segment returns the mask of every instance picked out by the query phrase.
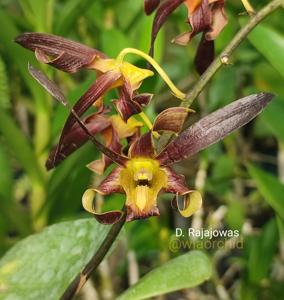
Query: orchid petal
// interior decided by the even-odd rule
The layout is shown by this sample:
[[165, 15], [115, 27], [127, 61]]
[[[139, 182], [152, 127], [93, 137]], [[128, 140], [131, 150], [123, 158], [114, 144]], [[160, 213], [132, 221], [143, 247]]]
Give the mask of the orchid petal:
[[202, 75], [213, 61], [214, 60], [215, 52], [214, 41], [212, 40], [208, 40], [205, 38], [205, 34], [204, 33], [200, 41], [196, 54], [194, 62], [196, 69], [200, 75]]
[[180, 5], [185, 1], [183, 0], [166, 0], [166, 1], [162, 3], [159, 7], [157, 11], [154, 19], [153, 22], [151, 37], [151, 44], [149, 53], [152, 57], [154, 54], [154, 44], [157, 36], [161, 28], [165, 22], [168, 16]]
[[[79, 125], [88, 137], [96, 146], [99, 150], [110, 158], [115, 162], [120, 165], [124, 165], [128, 158], [122, 156], [119, 154], [114, 152], [107, 148], [96, 139], [92, 133], [88, 129], [84, 123], [81, 120], [77, 113], [71, 107], [68, 101], [64, 96], [60, 90], [55, 84], [55, 83], [51, 81], [41, 72], [29, 64], [29, 71], [32, 76], [49, 92], [50, 92], [52, 96], [62, 104], [69, 109], [70, 113], [74, 119], [76, 123], [72, 124], [71, 129], [75, 124]], [[65, 137], [65, 135], [69, 133], [70, 129], [63, 135], [61, 135], [61, 139], [55, 151], [51, 155], [47, 161], [46, 166], [48, 170], [52, 168], [56, 165], [58, 159], [62, 162], [62, 158], [58, 157], [58, 152], [59, 154], [61, 148], [61, 144], [63, 140], [62, 136]]]
[[62, 37], [57, 36], [43, 33], [24, 33], [16, 38], [15, 41], [24, 47], [35, 52], [37, 59], [42, 62], [49, 64], [61, 70], [72, 73], [76, 72], [81, 69], [87, 67], [96, 57], [105, 58], [105, 55], [101, 52], [81, 44]]
[[220, 0], [213, 4], [212, 11], [212, 21], [211, 30], [208, 32], [207, 32], [205, 36], [207, 40], [213, 40], [217, 37], [227, 24], [228, 22], [228, 20], [224, 10], [224, 0]]
[[189, 19], [192, 29], [192, 31], [190, 32], [183, 33], [176, 37], [173, 41], [174, 42], [180, 45], [187, 45], [193, 37], [197, 34], [201, 32], [207, 31], [209, 30], [212, 23], [212, 14], [211, 9], [209, 5], [208, 0], [202, 0], [200, 5], [190, 14]]
[[167, 145], [167, 147], [156, 157], [162, 165], [169, 165], [189, 157], [197, 153], [201, 150], [217, 142], [225, 137], [235, 130], [246, 124], [258, 115], [272, 99], [274, 95], [267, 93], [259, 93], [242, 98], [212, 113], [195, 123]]
[[138, 94], [134, 96], [133, 95], [132, 101], [136, 102], [141, 105], [143, 106], [147, 106], [150, 102], [153, 96], [153, 94], [148, 93], [144, 93], [142, 94]]
[[179, 133], [182, 129], [182, 128], [190, 110], [190, 109], [183, 107], [173, 107], [164, 110], [158, 115], [154, 123], [153, 127], [153, 131], [169, 131], [175, 133]]
[[191, 216], [197, 211], [201, 208], [202, 204], [202, 198], [201, 194], [197, 191], [189, 191], [188, 193], [182, 196], [183, 204], [182, 209], [179, 205], [179, 199], [176, 198], [180, 197], [177, 193], [176, 197], [172, 200], [172, 205], [173, 207], [178, 209], [178, 210], [182, 216], [187, 218]]
[[101, 223], [106, 224], [112, 224], [118, 222], [122, 216], [124, 212], [117, 210], [104, 213], [100, 213], [96, 212], [95, 208], [95, 204], [96, 194], [104, 195], [108, 195], [114, 193], [119, 193], [123, 192], [123, 191], [120, 185], [119, 178], [122, 167], [117, 167], [106, 177], [96, 189], [89, 189], [84, 192], [82, 199], [82, 204], [85, 210], [93, 214], [96, 219]]
[[115, 128], [116, 131], [119, 137], [119, 139], [130, 137], [136, 134], [138, 128], [143, 127], [143, 123], [138, 121], [133, 117], [130, 117], [126, 122], [118, 115], [112, 115], [110, 118], [113, 128]]
[[112, 211], [101, 213], [96, 212], [95, 205], [95, 199], [96, 193], [99, 193], [99, 191], [95, 189], [89, 189], [84, 192], [82, 199], [82, 204], [85, 210], [90, 213], [94, 215], [95, 219], [100, 223], [103, 224], [108, 225], [116, 223], [120, 220], [123, 215], [123, 212], [119, 210]]
[[[120, 144], [118, 135], [116, 131], [113, 127], [109, 127], [100, 134], [102, 134], [105, 141], [105, 144], [107, 148], [115, 152], [116, 153], [121, 153], [121, 151], [122, 145]], [[111, 159], [105, 155], [102, 155], [102, 159], [96, 160], [86, 166], [89, 168], [89, 169], [98, 174], [103, 174], [106, 168], [114, 162]]]
[[[89, 137], [80, 126], [77, 122], [72, 128], [69, 133], [67, 133], [62, 141], [60, 149], [57, 150], [58, 145], [50, 152], [48, 163], [50, 159], [50, 161], [54, 161], [53, 167], [54, 167], [61, 163], [66, 158], [86, 143], [89, 139]], [[110, 120], [104, 116], [96, 113], [90, 116], [91, 117], [86, 118], [84, 122], [86, 126], [90, 133], [94, 135], [101, 132], [111, 125]], [[57, 160], [55, 162], [53, 158], [56, 152], [58, 151], [57, 156]], [[49, 163], [46, 164], [49, 166]]]
[[184, 195], [188, 193], [189, 191], [189, 189], [186, 184], [184, 175], [180, 175], [175, 172], [172, 168], [168, 167], [165, 167], [161, 169], [166, 173], [167, 177], [167, 185], [165, 189], [166, 194], [167, 193], [171, 193], [175, 194]]
[[[74, 111], [80, 116], [98, 99], [108, 90], [115, 81], [117, 81], [121, 74], [109, 72], [100, 76], [95, 82], [88, 90], [77, 102], [74, 106]], [[73, 126], [76, 122], [76, 119], [71, 112], [66, 121], [61, 134], [59, 142], [57, 146], [57, 150], [49, 157], [46, 165], [48, 169], [52, 168], [57, 164], [57, 160], [59, 159], [58, 155], [62, 146], [65, 136], [71, 131]]]
[[133, 158], [136, 157], [150, 157], [148, 158], [154, 157], [155, 153], [152, 138], [152, 134], [151, 132], [147, 132], [136, 140], [130, 147], [129, 150], [129, 157]]
[[160, 0], [144, 0], [144, 10], [147, 15], [149, 15], [159, 6], [160, 2]]

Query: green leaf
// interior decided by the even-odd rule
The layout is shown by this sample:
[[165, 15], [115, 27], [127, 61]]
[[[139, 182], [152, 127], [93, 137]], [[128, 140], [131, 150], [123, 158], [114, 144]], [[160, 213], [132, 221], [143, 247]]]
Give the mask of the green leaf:
[[38, 161], [29, 143], [26, 138], [23, 134], [19, 129], [14, 121], [9, 114], [4, 112], [0, 109], [0, 130], [5, 138], [8, 146], [12, 149], [13, 153], [18, 161], [28, 174], [33, 182], [41, 183], [44, 181], [43, 174], [42, 170], [37, 162]]
[[284, 78], [284, 58], [283, 54], [284, 50], [284, 35], [279, 33], [275, 30], [265, 25], [258, 25], [248, 36], [249, 40], [252, 44], [270, 63]]
[[283, 220], [284, 218], [284, 204], [283, 200], [284, 190], [284, 186], [278, 179], [278, 178], [250, 164], [248, 166], [248, 170], [250, 175], [255, 181], [256, 185], [262, 195], [267, 202], [275, 211]]
[[40, 233], [28, 237], [17, 244], [10, 250], [6, 254], [0, 261], [0, 284], [1, 290], [0, 295], [0, 299], [6, 300], [10, 299], [41, 300], [59, 299], [61, 295], [71, 281], [82, 269], [102, 242], [111, 227], [99, 224], [93, 219], [80, 219], [82, 220], [71, 221], [58, 224], [48, 227]]
[[1, 57], [0, 58], [0, 98], [0, 109], [6, 108], [10, 107], [10, 99], [8, 83], [8, 79], [7, 77], [5, 64]]
[[267, 126], [272, 132], [279, 140], [284, 141], [284, 129], [283, 124], [284, 106], [284, 102], [282, 98], [276, 97], [268, 107], [263, 111], [262, 118]]
[[275, 218], [266, 223], [260, 236], [250, 236], [246, 241], [245, 245], [249, 246], [248, 269], [248, 275], [250, 281], [256, 284], [260, 284], [261, 280], [269, 276], [269, 268], [273, 262], [273, 258], [278, 246], [278, 240], [279, 242], [277, 224]]
[[121, 295], [117, 300], [129, 300], [148, 299], [155, 296], [175, 291], [186, 288], [190, 288], [198, 285], [209, 279], [212, 274], [212, 269], [211, 262], [205, 254], [199, 251], [192, 251], [176, 258], [172, 259], [163, 265], [151, 271]]

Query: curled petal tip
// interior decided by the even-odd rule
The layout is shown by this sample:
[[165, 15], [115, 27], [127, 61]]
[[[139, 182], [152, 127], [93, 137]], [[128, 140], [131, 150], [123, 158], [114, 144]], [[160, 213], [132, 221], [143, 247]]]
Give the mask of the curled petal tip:
[[182, 216], [187, 218], [191, 216], [201, 208], [202, 204], [202, 198], [201, 194], [197, 191], [190, 191], [189, 193], [183, 196], [183, 203], [181, 208], [179, 205], [179, 199], [176, 198], [181, 197], [177, 195], [173, 200], [172, 203], [173, 207], [176, 207], [179, 211]]
[[85, 210], [90, 213], [93, 214], [97, 221], [102, 224], [109, 225], [114, 224], [120, 221], [124, 214], [124, 212], [119, 210], [106, 212], [104, 213], [100, 213], [96, 212], [94, 203], [95, 199], [95, 194], [100, 191], [98, 191], [93, 189], [87, 189], [83, 195], [82, 200], [82, 204]]

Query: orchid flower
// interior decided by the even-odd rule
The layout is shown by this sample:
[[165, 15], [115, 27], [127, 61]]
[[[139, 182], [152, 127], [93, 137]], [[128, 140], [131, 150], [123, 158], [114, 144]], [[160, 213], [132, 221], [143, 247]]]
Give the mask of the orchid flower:
[[[30, 71], [34, 78], [61, 103], [68, 108], [82, 129], [102, 152], [118, 165], [101, 183], [98, 187], [87, 189], [82, 198], [83, 207], [89, 212], [100, 222], [104, 224], [111, 224], [119, 221], [123, 213], [122, 211], [114, 211], [99, 213], [95, 210], [95, 203], [96, 195], [109, 195], [115, 193], [121, 193], [126, 195], [127, 221], [146, 218], [159, 215], [157, 204], [158, 195], [162, 193], [170, 193], [174, 194], [173, 204], [184, 217], [189, 217], [201, 207], [202, 199], [200, 193], [187, 187], [184, 176], [176, 173], [170, 166], [193, 155], [224, 138], [233, 131], [243, 126], [257, 116], [272, 99], [273, 94], [263, 93], [251, 95], [238, 100], [204, 117], [179, 134], [182, 128], [189, 111], [186, 107], [175, 107], [162, 111], [155, 120], [152, 130], [140, 136], [130, 145], [127, 156], [112, 151], [96, 140], [85, 124], [71, 107], [58, 88], [38, 70], [30, 67]], [[170, 131], [178, 134], [167, 146], [158, 153], [156, 153], [151, 134], [156, 131]], [[183, 203], [181, 207], [179, 201], [182, 196]]]
[[205, 71], [214, 58], [214, 43], [213, 41], [223, 29], [227, 23], [227, 18], [224, 11], [224, 0], [165, 0], [160, 5], [160, 1], [150, 0], [144, 0], [144, 7], [146, 14], [149, 14], [157, 8], [157, 11], [153, 22], [151, 42], [150, 53], [153, 57], [154, 51], [154, 44], [158, 33], [169, 15], [182, 4], [186, 5], [188, 12], [188, 22], [191, 26], [191, 31], [181, 34], [172, 40], [179, 45], [187, 45], [193, 37], [199, 33], [203, 33], [197, 52], [195, 62], [197, 70], [201, 74]]
[[[39, 61], [53, 66], [63, 71], [70, 73], [74, 73], [82, 69], [87, 69], [96, 70], [98, 77], [90, 87], [80, 98], [76, 103], [73, 108], [76, 113], [81, 116], [93, 105], [98, 108], [98, 113], [85, 120], [90, 128], [100, 118], [102, 121], [102, 111], [104, 111], [102, 99], [109, 90], [114, 88], [118, 89], [119, 99], [113, 101], [114, 105], [125, 123], [135, 114], [139, 113], [146, 124], [151, 124], [146, 116], [142, 111], [142, 107], [148, 104], [152, 98], [152, 94], [147, 93], [139, 94], [138, 90], [144, 79], [155, 74], [147, 69], [142, 69], [125, 61], [125, 56], [130, 53], [138, 55], [148, 61], [164, 80], [177, 98], [183, 100], [185, 96], [173, 83], [167, 75], [154, 59], [141, 51], [131, 48], [123, 49], [115, 59], [108, 58], [104, 53], [81, 44], [58, 36], [42, 33], [24, 33], [16, 38], [15, 41], [24, 47], [35, 52], [35, 56]], [[76, 118], [71, 113], [66, 121], [58, 144], [51, 153], [47, 163], [47, 168], [51, 169], [64, 159], [66, 155], [64, 150], [65, 142], [70, 131], [76, 123]], [[97, 128], [93, 128], [94, 132], [99, 132]], [[103, 126], [108, 126], [105, 122]]]

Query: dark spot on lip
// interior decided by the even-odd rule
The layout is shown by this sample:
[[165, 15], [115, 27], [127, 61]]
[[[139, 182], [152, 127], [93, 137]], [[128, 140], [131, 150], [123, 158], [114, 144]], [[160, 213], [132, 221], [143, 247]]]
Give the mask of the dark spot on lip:
[[140, 186], [149, 186], [149, 181], [146, 179], [142, 179], [144, 180], [138, 180], [137, 185]]

